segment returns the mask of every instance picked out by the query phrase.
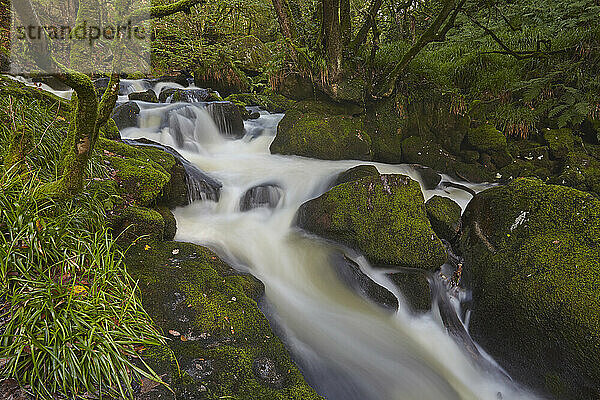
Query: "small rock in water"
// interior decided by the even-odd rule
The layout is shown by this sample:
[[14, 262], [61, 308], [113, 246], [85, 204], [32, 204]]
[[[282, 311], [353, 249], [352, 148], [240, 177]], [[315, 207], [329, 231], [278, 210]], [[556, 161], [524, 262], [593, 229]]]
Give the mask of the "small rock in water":
[[268, 208], [276, 208], [282, 197], [283, 190], [278, 185], [270, 184], [263, 184], [249, 189], [242, 197], [240, 204], [240, 211], [248, 211], [255, 208], [265, 207]]

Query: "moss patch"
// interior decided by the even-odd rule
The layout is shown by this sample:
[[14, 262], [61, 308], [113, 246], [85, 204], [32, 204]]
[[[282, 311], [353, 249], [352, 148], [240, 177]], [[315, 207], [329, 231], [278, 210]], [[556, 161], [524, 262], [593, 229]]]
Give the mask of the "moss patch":
[[507, 144], [506, 137], [492, 125], [488, 124], [483, 124], [476, 128], [469, 130], [467, 134], [467, 140], [469, 144], [479, 151], [483, 151], [485, 152], [501, 150], [506, 148]]
[[574, 150], [576, 142], [576, 140], [571, 130], [566, 128], [562, 129], [547, 130], [544, 134], [544, 139], [549, 146], [550, 152], [553, 158], [557, 159], [561, 159], [565, 157], [568, 153]]
[[600, 202], [589, 194], [565, 187], [544, 184], [538, 180], [518, 179], [507, 186], [494, 188], [478, 194], [469, 205], [463, 217], [464, 225], [461, 246], [466, 262], [465, 276], [472, 286], [474, 301], [471, 328], [476, 340], [495, 356], [511, 374], [529, 384], [543, 388], [550, 376], [554, 387], [564, 385], [566, 391], [564, 397], [569, 399], [596, 398], [600, 393], [600, 365], [597, 361], [600, 357]]
[[427, 217], [422, 193], [418, 183], [403, 175], [381, 175], [339, 185], [321, 196], [302, 205], [298, 214], [298, 225], [312, 233], [346, 244], [361, 251], [374, 263], [429, 269], [434, 269], [446, 262], [446, 254], [441, 242], [434, 233]]
[[352, 116], [347, 109], [338, 105], [323, 102], [311, 101], [304, 101], [298, 103], [288, 111], [278, 127], [278, 134], [271, 146], [272, 153], [295, 155], [315, 158], [336, 160], [345, 159], [353, 159], [368, 160], [372, 158], [371, 151], [371, 140], [364, 128], [362, 118]]

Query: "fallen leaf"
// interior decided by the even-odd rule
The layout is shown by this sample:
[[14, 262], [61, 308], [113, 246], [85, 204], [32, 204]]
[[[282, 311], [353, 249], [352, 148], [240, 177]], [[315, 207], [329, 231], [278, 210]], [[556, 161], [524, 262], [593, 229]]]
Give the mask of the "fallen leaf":
[[169, 330], [169, 334], [171, 334], [173, 336], [177, 337], [181, 335], [180, 332], [179, 332], [175, 330]]

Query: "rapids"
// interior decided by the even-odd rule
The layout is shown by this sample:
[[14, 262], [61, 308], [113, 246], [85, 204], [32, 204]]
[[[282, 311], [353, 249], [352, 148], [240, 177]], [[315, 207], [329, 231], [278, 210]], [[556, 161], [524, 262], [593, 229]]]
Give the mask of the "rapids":
[[[337, 174], [359, 164], [374, 164], [381, 173], [405, 174], [420, 182], [419, 172], [410, 165], [394, 165], [350, 160], [328, 161], [270, 154], [269, 146], [275, 137], [278, 123], [283, 116], [262, 111], [260, 119], [245, 121], [246, 136], [238, 140], [226, 139], [219, 131], [202, 104], [154, 104], [140, 102], [139, 127], [123, 130], [122, 137], [131, 139], [146, 138], [174, 148], [191, 163], [222, 184], [219, 201], [197, 201], [186, 207], [175, 210], [178, 227], [176, 240], [189, 241], [210, 247], [232, 265], [255, 276], [265, 284], [266, 293], [262, 308], [289, 349], [310, 384], [321, 394], [332, 400], [353, 400], [532, 399], [536, 397], [505, 377], [499, 368], [485, 368], [470, 356], [463, 346], [447, 333], [436, 310], [421, 316], [412, 315], [403, 304], [402, 297], [383, 272], [373, 269], [365, 259], [355, 252], [306, 234], [294, 227], [294, 217], [300, 205], [326, 191]], [[334, 269], [331, 256], [337, 252], [344, 252], [360, 265], [361, 270], [375, 281], [391, 290], [399, 299], [399, 311], [391, 312], [363, 298], [343, 284]], [[266, 184], [281, 187], [281, 196], [274, 209], [261, 207], [241, 212], [240, 200], [248, 190]], [[464, 209], [472, 197], [467, 191], [447, 184], [432, 190], [422, 190], [426, 200], [435, 194], [452, 198]], [[125, 93], [153, 87], [144, 81], [125, 81], [120, 101], [126, 101]], [[181, 87], [174, 84], [160, 83], [154, 87], [158, 95], [163, 87]], [[461, 183], [476, 192], [489, 186]], [[71, 93], [59, 92], [62, 97], [69, 98]], [[445, 175], [443, 181], [453, 181]]]

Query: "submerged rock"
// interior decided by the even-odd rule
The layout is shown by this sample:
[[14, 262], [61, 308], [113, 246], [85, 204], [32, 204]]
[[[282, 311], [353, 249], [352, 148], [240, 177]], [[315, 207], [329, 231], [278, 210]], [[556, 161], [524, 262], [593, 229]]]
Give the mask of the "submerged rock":
[[370, 138], [364, 128], [362, 118], [348, 114], [349, 110], [336, 104], [317, 101], [303, 101], [298, 103], [288, 111], [278, 126], [278, 133], [270, 148], [273, 154], [282, 154], [297, 155], [314, 158], [335, 160], [348, 159], [368, 160], [372, 159]]
[[494, 356], [511, 375], [532, 386], [543, 389], [557, 398], [568, 399], [598, 398], [600, 394], [600, 245], [600, 201], [589, 194], [565, 187], [544, 184], [538, 180], [518, 179], [507, 186], [492, 188], [476, 195], [464, 212], [461, 245], [466, 264], [463, 275], [473, 289], [473, 307], [470, 327], [475, 340]]
[[245, 192], [240, 201], [240, 211], [248, 211], [255, 208], [265, 207], [268, 208], [276, 208], [283, 196], [283, 190], [278, 185], [272, 184], [266, 184], [262, 185], [256, 186]]
[[125, 262], [132, 277], [138, 281], [144, 308], [160, 329], [171, 338], [166, 345], [147, 348], [143, 354], [144, 360], [169, 384], [176, 394], [159, 398], [183, 398], [193, 400], [205, 399], [208, 392], [216, 398], [289, 399], [317, 400], [321, 398], [307, 384], [279, 338], [274, 335], [268, 322], [255, 302], [264, 294], [264, 286], [251, 276], [239, 273], [220, 260], [218, 256], [206, 248], [194, 244], [177, 242], [140, 242], [127, 250]]
[[363, 252], [372, 263], [429, 269], [434, 269], [446, 262], [446, 254], [443, 246], [433, 230], [427, 217], [422, 192], [418, 183], [403, 175], [381, 175], [366, 178], [336, 186], [321, 196], [302, 205], [298, 211], [297, 222], [300, 227], [310, 232], [342, 243]]

